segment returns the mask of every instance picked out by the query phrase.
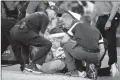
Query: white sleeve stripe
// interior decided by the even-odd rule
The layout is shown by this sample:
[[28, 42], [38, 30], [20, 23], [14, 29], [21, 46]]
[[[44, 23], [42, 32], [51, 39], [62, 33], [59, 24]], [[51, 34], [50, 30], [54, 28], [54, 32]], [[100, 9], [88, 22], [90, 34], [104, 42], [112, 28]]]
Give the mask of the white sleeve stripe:
[[73, 28], [80, 22], [76, 23], [69, 29], [67, 33], [72, 36], [73, 36], [72, 29], [73, 31]]
[[101, 35], [102, 38], [97, 42], [100, 43], [104, 42], [104, 41], [102, 36]]

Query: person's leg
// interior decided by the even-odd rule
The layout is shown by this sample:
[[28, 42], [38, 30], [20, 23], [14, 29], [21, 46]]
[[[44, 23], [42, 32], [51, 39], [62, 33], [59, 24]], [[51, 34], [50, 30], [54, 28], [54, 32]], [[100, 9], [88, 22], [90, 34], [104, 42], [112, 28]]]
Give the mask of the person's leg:
[[[14, 41], [13, 40], [11, 46], [15, 56], [16, 60], [19, 62], [21, 71], [23, 71], [25, 66], [25, 62], [23, 61], [25, 61], [22, 54], [24, 54], [24, 51], [21, 45], [18, 43]], [[26, 53], [25, 52], [25, 54], [26, 54]], [[28, 55], [28, 57], [29, 57], [29, 56]], [[28, 58], [28, 60], [29, 60], [29, 59]]]
[[[19, 28], [19, 26], [14, 27], [13, 29], [11, 29], [10, 33], [11, 31], [11, 36], [14, 36], [15, 41], [25, 45], [32, 45], [38, 47], [39, 49], [35, 54], [35, 55], [32, 60], [32, 64], [29, 64], [33, 66], [30, 68], [31, 70], [35, 67], [36, 67], [35, 65], [36, 63], [42, 65], [44, 63], [45, 59], [46, 56], [50, 49], [52, 45], [52, 43], [50, 41], [39, 35], [35, 32], [31, 30], [29, 30], [29, 29], [25, 27], [22, 29]], [[38, 59], [40, 62], [41, 63], [37, 63]], [[38, 70], [37, 68], [35, 69]]]
[[96, 79], [97, 77], [97, 68], [98, 68], [100, 63], [99, 56], [99, 52], [97, 53], [92, 53], [84, 51], [81, 47], [76, 47], [72, 53], [71, 54], [74, 58], [82, 61], [85, 61], [87, 64], [88, 65], [86, 70], [87, 74], [87, 77], [92, 79]]
[[7, 48], [9, 45], [10, 44], [6, 35], [5, 37], [2, 32], [1, 30], [1, 56], [3, 54], [6, 49], [7, 51]]
[[7, 48], [10, 44], [11, 39], [10, 36], [10, 32], [9, 34], [10, 29], [14, 26], [17, 21], [13, 19], [5, 19], [1, 18], [1, 51], [2, 55], [3, 53]]
[[[110, 66], [116, 64], [117, 60], [117, 56], [116, 45], [116, 29], [118, 26], [120, 21], [120, 17], [119, 19], [120, 15], [117, 14], [115, 18], [114, 19], [111, 24], [111, 28], [107, 31], [105, 31], [105, 35], [105, 36], [102, 37], [106, 38], [106, 39], [108, 43], [108, 47], [107, 45], [108, 49], [109, 61], [108, 63]], [[104, 34], [102, 32], [103, 29], [104, 30], [105, 25], [107, 20], [109, 16], [107, 17], [98, 18], [97, 24], [96, 28], [97, 26], [98, 28], [102, 34], [103, 36]], [[113, 70], [112, 68], [112, 73], [116, 73], [117, 67], [114, 66]], [[99, 28], [102, 28], [102, 31], [101, 29]]]
[[116, 26], [113, 26], [115, 24], [112, 24], [112, 26], [107, 32], [106, 30], [106, 38], [108, 42], [108, 51], [109, 61], [108, 63], [111, 67], [112, 64], [117, 62], [117, 56], [116, 43]]
[[[75, 47], [74, 49], [75, 44], [73, 43], [67, 43], [64, 45], [64, 49], [66, 57], [66, 63], [68, 70], [68, 71], [71, 73], [67, 75], [71, 75], [74, 76], [79, 74], [75, 72], [76, 68], [75, 61], [74, 59], [79, 59], [77, 60], [85, 61], [90, 64], [92, 63], [96, 65], [99, 64], [99, 57], [97, 53], [89, 53], [85, 51], [80, 47]], [[92, 71], [91, 73], [93, 73]]]
[[97, 23], [96, 27], [99, 29], [102, 34], [105, 39], [106, 37], [106, 39], [108, 43], [108, 50], [109, 60], [108, 64], [111, 66], [113, 63], [117, 62], [117, 57], [116, 44], [116, 28], [117, 28], [119, 24], [119, 20], [116, 20], [114, 19], [111, 24], [111, 28], [109, 30], [105, 31], [104, 28], [107, 20], [109, 16], [105, 16], [107, 17], [99, 17]]
[[14, 42], [14, 43], [11, 44], [12, 49], [14, 53], [15, 57], [17, 61], [20, 65], [20, 70], [23, 71], [24, 70], [24, 66], [25, 66], [23, 58], [21, 54], [21, 46], [18, 44]]
[[67, 44], [63, 44], [65, 45], [63, 46], [66, 57], [66, 60], [65, 60], [67, 67], [68, 71], [71, 71], [76, 70], [75, 61], [73, 57], [73, 56], [70, 55], [70, 52], [73, 52], [73, 47], [77, 44], [73, 43], [65, 43]]
[[119, 25], [120, 17], [119, 19], [120, 15], [119, 13], [119, 17], [113, 19], [111, 23], [111, 28], [107, 31], [106, 32], [106, 38], [108, 42], [108, 52], [109, 60], [108, 64], [110, 65], [111, 69], [112, 76], [114, 77], [118, 72], [119, 71], [117, 63], [117, 56], [116, 43], [116, 30]]
[[29, 64], [29, 45], [21, 45], [21, 55], [24, 61], [24, 64]]
[[20, 35], [20, 37], [17, 37], [17, 41], [21, 42], [21, 43], [35, 46], [39, 49], [38, 50], [35, 54], [32, 59], [32, 63], [31, 61], [29, 68], [28, 66], [26, 69], [30, 69], [28, 70], [33, 72], [34, 67], [35, 68], [34, 72], [36, 72], [37, 71], [38, 73], [38, 68], [37, 70], [36, 64], [42, 65], [45, 61], [45, 59], [47, 55], [51, 48], [52, 44], [50, 41], [43, 37], [39, 35], [33, 31], [29, 31], [26, 33], [24, 33], [24, 37]]
[[[74, 48], [75, 44], [73, 43], [66, 43], [64, 46], [64, 51], [70, 54], [70, 56], [71, 56], [76, 59], [84, 61], [91, 63], [98, 64], [99, 60], [99, 54], [97, 53], [93, 53], [87, 52], [82, 49], [82, 47], [78, 47], [80, 46]], [[68, 58], [69, 60], [69, 57]]]
[[[19, 29], [20, 30], [16, 33], [18, 34], [15, 34], [16, 41], [21, 42], [19, 43], [26, 44], [35, 46], [39, 49], [38, 50], [35, 54], [32, 60], [32, 62], [36, 64], [36, 63], [42, 65], [44, 63], [45, 59], [45, 58], [47, 55], [47, 54], [51, 48], [52, 44], [50, 41], [43, 37], [39, 35], [35, 32], [30, 30], [27, 30], [25, 27], [23, 30]], [[36, 62], [41, 61], [38, 63]]]
[[58, 72], [63, 69], [65, 68], [65, 63], [63, 61], [59, 60], [54, 60], [56, 61], [51, 61], [43, 64], [41, 68], [42, 71], [46, 73], [54, 73]]
[[77, 70], [81, 71], [85, 70], [85, 66], [84, 66], [82, 61], [77, 59], [75, 59], [75, 63]]
[[52, 44], [50, 41], [45, 38], [41, 36], [40, 36], [34, 40], [36, 41], [40, 41], [35, 43], [38, 43], [39, 47], [38, 45], [38, 50], [35, 54], [32, 60], [33, 63], [36, 63], [42, 65], [44, 62], [47, 55], [51, 48]]
[[[37, 53], [36, 51], [34, 58], [33, 56], [32, 62], [38, 64], [42, 65], [45, 61], [45, 59], [51, 47], [51, 43], [49, 41], [45, 40], [46, 45], [39, 47]], [[47, 47], [48, 46], [50, 47]]]
[[112, 20], [111, 24], [111, 28], [110, 29], [106, 31], [106, 38], [108, 42], [108, 51], [109, 59], [109, 63], [110, 67], [113, 63], [117, 63], [117, 56], [116, 43], [116, 30], [119, 25], [120, 20], [119, 16], [120, 18], [120, 14], [116, 14], [115, 18]]

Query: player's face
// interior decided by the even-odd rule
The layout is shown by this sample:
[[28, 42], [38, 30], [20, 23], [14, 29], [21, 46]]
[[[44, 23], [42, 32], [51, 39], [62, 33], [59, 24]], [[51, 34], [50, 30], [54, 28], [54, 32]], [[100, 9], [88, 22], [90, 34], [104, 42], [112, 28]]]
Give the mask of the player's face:
[[48, 15], [50, 20], [54, 20], [56, 17], [57, 19], [56, 14], [54, 10], [50, 10], [49, 8]]
[[61, 23], [65, 26], [63, 27], [70, 28], [72, 23], [72, 19], [70, 18], [68, 18], [70, 17], [66, 15], [68, 14], [63, 14], [61, 18], [60, 19]]

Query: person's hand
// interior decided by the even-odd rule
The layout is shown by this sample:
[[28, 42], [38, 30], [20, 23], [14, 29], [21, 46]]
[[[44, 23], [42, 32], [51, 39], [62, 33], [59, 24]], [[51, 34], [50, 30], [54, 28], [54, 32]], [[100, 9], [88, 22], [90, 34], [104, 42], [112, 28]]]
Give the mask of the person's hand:
[[105, 25], [105, 31], [111, 28], [111, 21], [107, 21], [107, 23]]
[[53, 37], [51, 35], [47, 35], [47, 39], [51, 40]]
[[91, 21], [91, 26], [94, 27], [96, 27], [96, 23], [92, 22]]

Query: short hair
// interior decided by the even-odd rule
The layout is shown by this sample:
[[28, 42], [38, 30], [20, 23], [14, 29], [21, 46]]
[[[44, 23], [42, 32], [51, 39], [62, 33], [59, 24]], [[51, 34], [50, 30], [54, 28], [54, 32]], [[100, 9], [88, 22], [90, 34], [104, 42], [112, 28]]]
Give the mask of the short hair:
[[65, 13], [61, 16], [64, 18], [66, 18], [73, 19], [73, 18], [70, 14], [66, 13]]
[[81, 18], [82, 21], [90, 23], [91, 21], [91, 20], [90, 16], [86, 15], [83, 15]]

